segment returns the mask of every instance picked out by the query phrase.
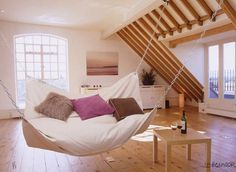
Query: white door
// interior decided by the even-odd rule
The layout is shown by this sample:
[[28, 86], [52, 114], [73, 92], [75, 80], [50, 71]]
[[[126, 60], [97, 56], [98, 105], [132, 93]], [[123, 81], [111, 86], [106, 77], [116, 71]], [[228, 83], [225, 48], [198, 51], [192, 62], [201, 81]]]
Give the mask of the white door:
[[[236, 110], [235, 87], [236, 83], [235, 79], [236, 73], [235, 69], [236, 65], [236, 44], [234, 40], [230, 41], [223, 41], [213, 44], [207, 46], [207, 57], [206, 70], [207, 76], [206, 83], [207, 87], [205, 98], [207, 104], [207, 108], [224, 111], [227, 111], [234, 114], [236, 118]], [[225, 114], [220, 114], [223, 115]]]

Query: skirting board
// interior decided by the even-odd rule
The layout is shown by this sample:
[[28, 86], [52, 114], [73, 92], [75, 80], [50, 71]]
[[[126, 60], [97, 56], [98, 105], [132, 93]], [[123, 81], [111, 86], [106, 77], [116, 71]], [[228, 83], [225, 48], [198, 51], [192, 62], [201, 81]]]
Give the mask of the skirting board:
[[236, 112], [222, 110], [209, 108], [206, 108], [206, 113], [213, 114], [217, 115], [222, 116], [233, 118], [235, 118], [236, 120]]
[[7, 119], [19, 117], [19, 115], [17, 111], [12, 109], [13, 110], [0, 110], [0, 119]]

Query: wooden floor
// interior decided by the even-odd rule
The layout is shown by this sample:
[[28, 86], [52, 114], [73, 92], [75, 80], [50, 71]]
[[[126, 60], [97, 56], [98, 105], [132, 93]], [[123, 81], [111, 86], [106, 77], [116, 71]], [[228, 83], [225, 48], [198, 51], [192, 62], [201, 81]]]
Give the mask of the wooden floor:
[[[114, 172], [145, 172], [164, 171], [164, 167], [165, 163], [164, 158], [164, 145], [161, 140], [159, 144], [159, 164], [152, 163], [152, 134], [151, 129], [142, 135], [134, 138], [120, 148], [100, 155], [85, 157], [76, 157], [39, 149], [31, 148], [26, 145], [22, 132], [21, 125], [21, 120], [12, 119], [10, 120], [0, 120], [0, 172], [10, 171], [33, 172], [59, 172]], [[186, 108], [189, 127], [199, 131], [206, 132], [205, 134], [212, 138], [212, 162], [219, 163], [233, 162], [235, 167], [212, 167], [212, 171], [221, 172], [229, 171], [236, 172], [236, 120], [210, 115], [201, 114], [192, 108]], [[172, 172], [178, 172], [182, 171], [191, 172], [204, 171], [205, 153], [204, 145], [192, 145], [193, 152], [191, 161], [185, 159], [185, 146], [175, 146], [172, 150]], [[180, 109], [176, 108], [165, 110], [159, 110], [155, 118], [152, 123], [152, 127], [159, 126], [168, 126], [172, 121], [180, 119]], [[107, 157], [112, 157], [115, 162], [109, 162]]]

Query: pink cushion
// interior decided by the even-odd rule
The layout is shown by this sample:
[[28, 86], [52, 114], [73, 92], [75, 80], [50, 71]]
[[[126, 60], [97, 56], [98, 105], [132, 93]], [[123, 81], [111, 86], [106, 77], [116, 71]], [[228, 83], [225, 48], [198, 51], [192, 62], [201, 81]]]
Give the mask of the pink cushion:
[[76, 100], [72, 100], [73, 107], [75, 111], [79, 114], [80, 118], [83, 120], [91, 118], [108, 114], [113, 114], [114, 110], [110, 105], [97, 94], [97, 95], [92, 96], [78, 99]]

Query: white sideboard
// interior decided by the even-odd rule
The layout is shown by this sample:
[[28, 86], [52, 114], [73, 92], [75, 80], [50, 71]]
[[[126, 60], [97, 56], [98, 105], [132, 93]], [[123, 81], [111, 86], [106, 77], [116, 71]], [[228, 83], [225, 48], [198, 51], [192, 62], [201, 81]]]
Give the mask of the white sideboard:
[[143, 85], [141, 87], [140, 85], [140, 90], [143, 106], [144, 109], [150, 109], [154, 107], [158, 103], [160, 103], [160, 108], [165, 108], [165, 86], [161, 85], [146, 85], [148, 86]]

